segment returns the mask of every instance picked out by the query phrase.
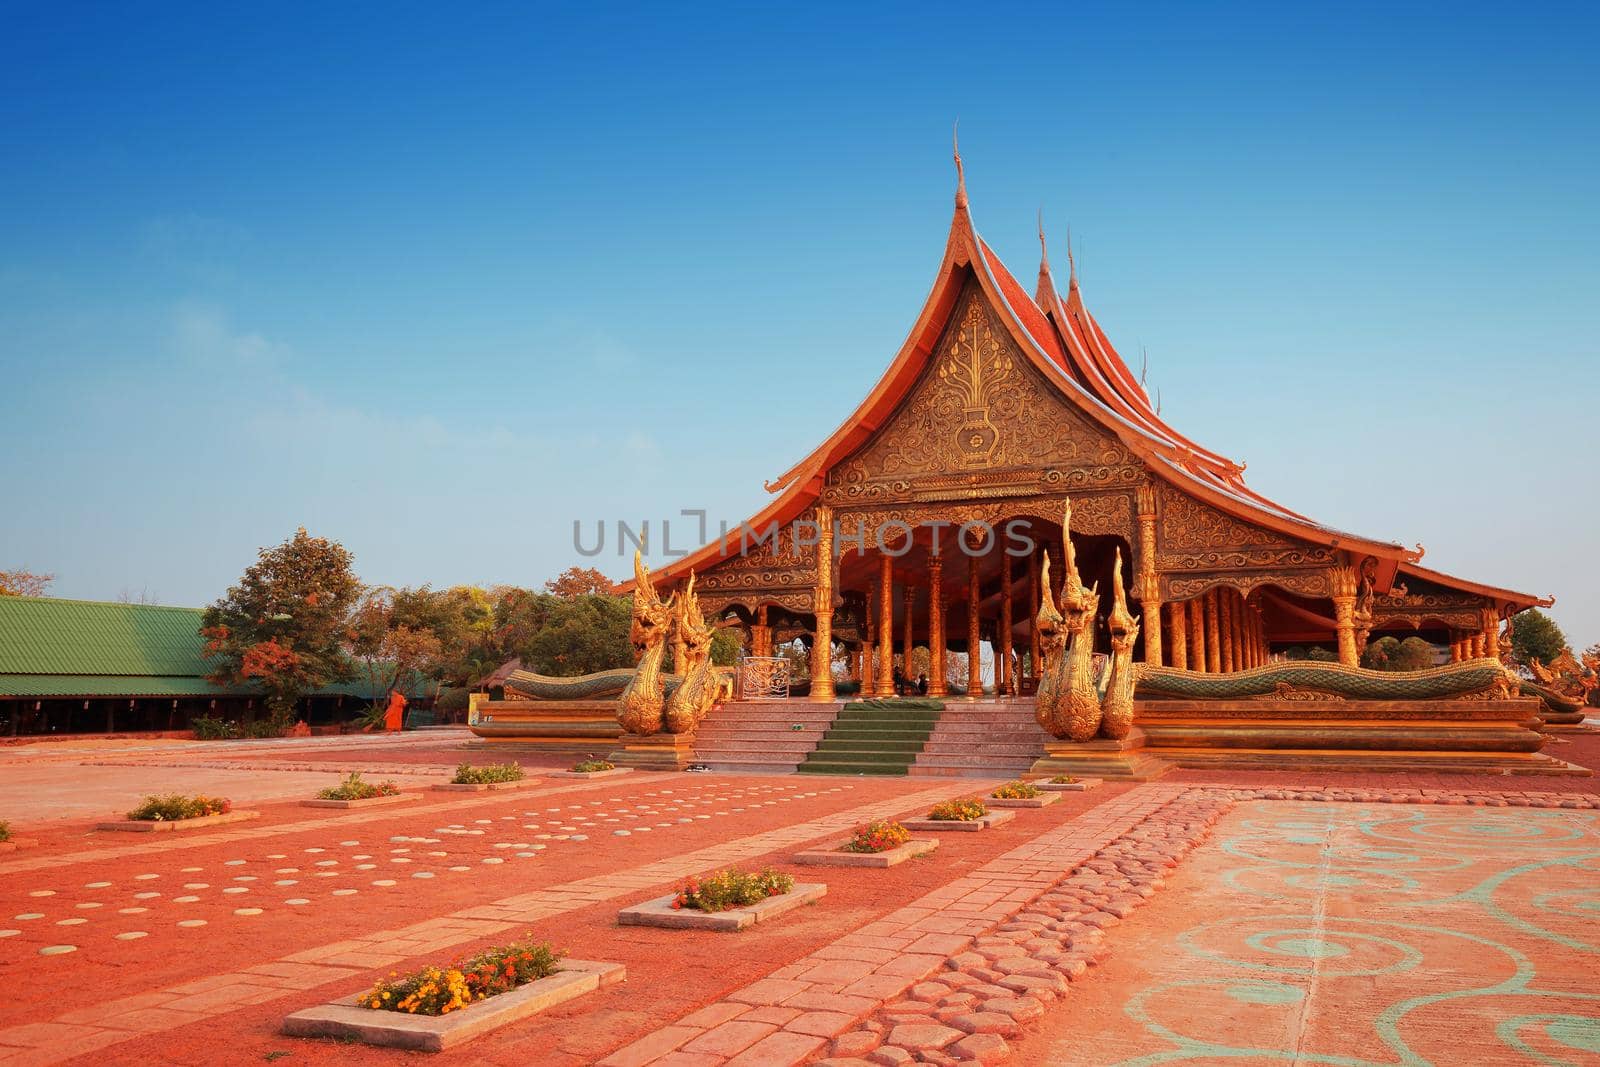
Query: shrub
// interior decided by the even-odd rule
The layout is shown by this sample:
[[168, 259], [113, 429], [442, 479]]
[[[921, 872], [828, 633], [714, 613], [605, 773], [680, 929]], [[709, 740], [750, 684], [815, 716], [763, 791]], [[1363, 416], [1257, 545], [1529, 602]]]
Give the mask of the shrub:
[[1080, 781], [1077, 777], [1069, 775], [1058, 775], [1050, 780], [1052, 784], [1074, 784]]
[[318, 799], [337, 800], [362, 800], [376, 797], [399, 795], [400, 790], [396, 784], [390, 781], [374, 784], [363, 781], [359, 772], [352, 772], [337, 786], [324, 789], [317, 793]]
[[890, 850], [905, 844], [910, 840], [910, 832], [899, 823], [881, 819], [856, 828], [850, 840], [841, 847], [841, 851], [856, 853], [878, 853]]
[[127, 813], [127, 819], [135, 821], [175, 821], [228, 813], [231, 809], [231, 802], [226, 798], [215, 798], [202, 795], [187, 796], [179, 794], [148, 795], [138, 807]]
[[429, 966], [403, 976], [392, 972], [388, 978], [380, 980], [360, 999], [365, 1008], [435, 1016], [464, 1008], [472, 1002], [512, 990], [556, 973], [564, 953], [552, 950], [547, 943], [535, 943], [530, 936], [524, 940], [492, 948], [466, 959], [456, 961], [445, 967]]
[[1002, 785], [990, 795], [997, 799], [1029, 799], [1039, 797], [1042, 791], [1030, 782], [1015, 780]]
[[238, 737], [239, 733], [237, 724], [219, 718], [205, 717], [198, 717], [191, 720], [191, 726], [197, 740], [208, 740], [231, 739]]
[[572, 770], [579, 773], [589, 773], [607, 771], [615, 769], [615, 764], [609, 761], [601, 759], [589, 759], [575, 765]]
[[294, 723], [291, 715], [280, 710], [267, 718], [243, 724], [240, 736], [251, 739], [279, 738], [286, 735]]
[[468, 763], [463, 762], [457, 767], [452, 783], [457, 784], [482, 784], [518, 781], [524, 778], [524, 772], [517, 763], [496, 764], [474, 767]]
[[752, 905], [770, 897], [784, 894], [792, 890], [794, 883], [792, 876], [765, 868], [758, 872], [741, 872], [730, 868], [716, 873], [703, 880], [691, 878], [679, 892], [672, 904], [674, 909], [689, 908], [706, 912], [719, 912], [731, 908]]
[[943, 802], [933, 807], [928, 814], [929, 820], [942, 821], [975, 821], [988, 814], [986, 806], [979, 800], [969, 798]]
[[10, 840], [11, 836], [11, 830], [8, 822], [0, 820], [0, 842], [5, 842]]

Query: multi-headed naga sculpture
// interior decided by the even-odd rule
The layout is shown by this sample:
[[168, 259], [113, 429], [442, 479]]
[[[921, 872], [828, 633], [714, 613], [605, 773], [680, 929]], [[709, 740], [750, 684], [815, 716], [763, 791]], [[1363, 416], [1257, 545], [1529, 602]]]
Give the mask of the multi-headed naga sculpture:
[[1133, 660], [1133, 648], [1139, 634], [1140, 622], [1129, 613], [1123, 577], [1120, 547], [1116, 551], [1113, 575], [1113, 606], [1107, 618], [1111, 655], [1102, 690], [1100, 733], [1107, 738], [1124, 739], [1131, 733], [1134, 713], [1134, 695], [1138, 669]]
[[1063, 617], [1056, 605], [1050, 577], [1050, 558], [1047, 550], [1044, 554], [1040, 575], [1041, 601], [1034, 623], [1039, 639], [1041, 670], [1036, 696], [1036, 720], [1041, 727], [1055, 736], [1061, 736], [1057, 726], [1064, 721], [1064, 691], [1058, 688], [1056, 669], [1064, 654], [1066, 641]]
[[1075, 554], [1070, 535], [1071, 509], [1070, 500], [1064, 506], [1063, 531], [1066, 571], [1058, 609], [1045, 572], [1039, 617], [1045, 633], [1052, 634], [1046, 655], [1047, 667], [1041, 679], [1036, 717], [1042, 728], [1059, 738], [1087, 741], [1095, 738], [1100, 726], [1100, 703], [1093, 676], [1094, 627], [1099, 599], [1096, 590], [1083, 587], [1076, 566]]
[[692, 571], [674, 619], [679, 645], [683, 651], [683, 662], [673, 665], [683, 681], [668, 695], [664, 716], [664, 728], [667, 733], [679, 734], [692, 732], [714, 703], [718, 692], [710, 656], [713, 628], [707, 625], [694, 592], [694, 575]]
[[655, 734], [662, 729], [665, 700], [664, 680], [660, 669], [671, 622], [676, 594], [663, 603], [651, 580], [640, 553], [636, 550], [634, 562], [635, 578], [630, 639], [638, 658], [634, 673], [618, 700], [617, 720], [626, 732], [643, 735]]

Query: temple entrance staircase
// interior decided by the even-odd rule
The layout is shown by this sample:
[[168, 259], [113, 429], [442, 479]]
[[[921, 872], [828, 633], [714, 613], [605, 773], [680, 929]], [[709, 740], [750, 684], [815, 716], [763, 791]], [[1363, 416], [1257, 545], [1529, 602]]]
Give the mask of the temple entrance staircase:
[[714, 707], [698, 727], [695, 740], [695, 761], [720, 772], [792, 773], [820, 741], [842, 707], [842, 702], [820, 703], [791, 700], [731, 701]]
[[1035, 761], [1043, 757], [1049, 735], [1036, 723], [1033, 698], [951, 700], [908, 772], [914, 776], [948, 776], [1015, 777], [1030, 770]]
[[906, 775], [940, 722], [941, 711], [925, 709], [864, 708], [841, 710], [823, 737], [798, 768], [799, 773], [862, 775]]

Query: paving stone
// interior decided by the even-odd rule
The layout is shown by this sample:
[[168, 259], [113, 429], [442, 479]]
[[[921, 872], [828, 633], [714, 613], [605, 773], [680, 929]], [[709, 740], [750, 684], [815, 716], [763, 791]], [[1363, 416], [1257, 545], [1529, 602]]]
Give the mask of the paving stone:
[[842, 1034], [836, 1038], [829, 1048], [833, 1057], [862, 1057], [878, 1047], [881, 1042], [879, 1034], [866, 1030], [858, 1030]]
[[1004, 1039], [996, 1034], [986, 1032], [973, 1034], [949, 1046], [948, 1052], [962, 1062], [974, 1062], [986, 1065], [996, 1064], [1007, 1057], [1011, 1050]]
[[919, 1051], [927, 1049], [939, 1049], [963, 1037], [962, 1032], [938, 1023], [929, 1017], [921, 1022], [903, 1021], [898, 1023], [890, 1030], [885, 1042], [889, 1044]]

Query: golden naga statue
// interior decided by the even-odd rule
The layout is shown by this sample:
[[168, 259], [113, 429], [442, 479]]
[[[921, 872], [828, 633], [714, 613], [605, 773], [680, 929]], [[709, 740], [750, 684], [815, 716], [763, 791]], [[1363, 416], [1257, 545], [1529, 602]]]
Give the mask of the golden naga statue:
[[683, 652], [683, 662], [675, 664], [675, 671], [684, 680], [668, 695], [664, 716], [664, 730], [670, 734], [690, 733], [710, 710], [718, 697], [719, 681], [711, 663], [710, 650], [714, 629], [706, 623], [694, 592], [694, 575], [691, 571], [687, 586], [679, 603], [675, 620], [677, 645]]
[[1036, 696], [1036, 720], [1041, 727], [1055, 736], [1062, 736], [1057, 724], [1064, 718], [1062, 708], [1064, 691], [1059, 688], [1055, 671], [1064, 653], [1066, 640], [1063, 618], [1055, 603], [1050, 576], [1050, 558], [1047, 550], [1044, 554], [1040, 575], [1041, 602], [1034, 623], [1035, 629], [1039, 635], [1040, 673]]
[[663, 602], [651, 581], [640, 552], [636, 550], [634, 564], [635, 576], [630, 641], [638, 657], [635, 673], [618, 699], [617, 720], [625, 732], [650, 736], [661, 730], [665, 703], [664, 679], [660, 670], [671, 621], [676, 595]]
[[1102, 689], [1100, 732], [1105, 737], [1119, 740], [1128, 736], [1132, 729], [1134, 713], [1134, 693], [1137, 681], [1137, 667], [1133, 661], [1133, 647], [1139, 635], [1140, 623], [1128, 610], [1123, 575], [1121, 554], [1119, 546], [1115, 556], [1113, 584], [1113, 605], [1107, 620], [1110, 637], [1111, 656]]

